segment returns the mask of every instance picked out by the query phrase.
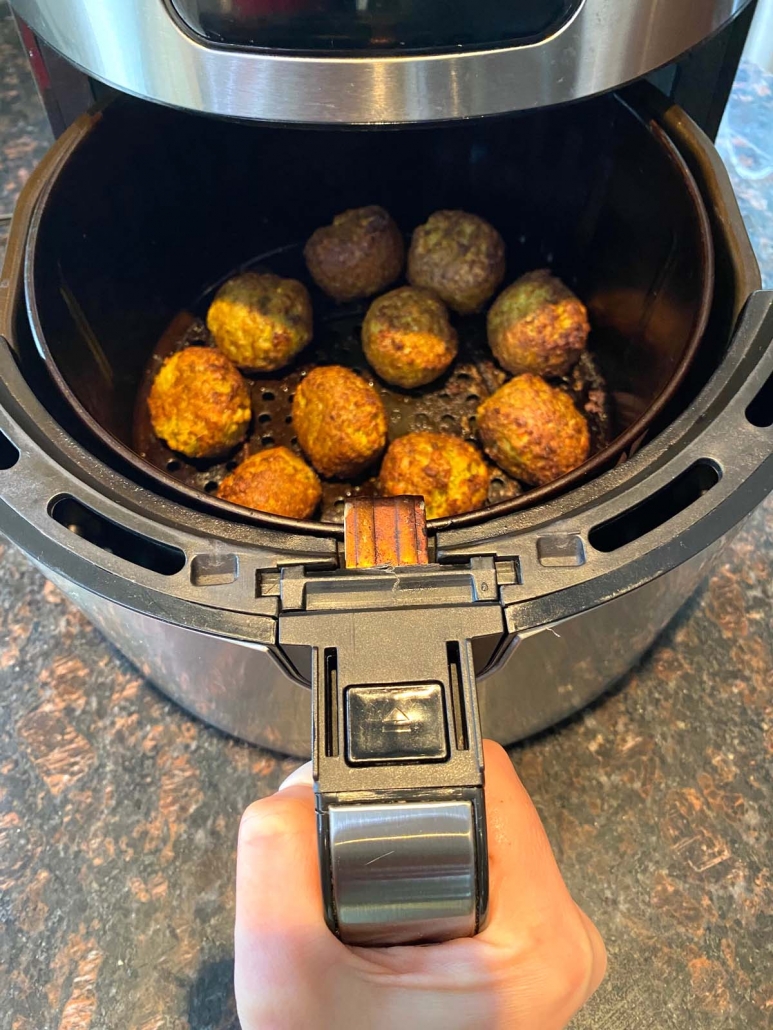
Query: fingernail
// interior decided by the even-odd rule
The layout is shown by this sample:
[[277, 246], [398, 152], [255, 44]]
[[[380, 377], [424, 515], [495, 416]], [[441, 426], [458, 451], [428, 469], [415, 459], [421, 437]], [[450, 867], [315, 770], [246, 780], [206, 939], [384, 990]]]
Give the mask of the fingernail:
[[313, 786], [312, 762], [307, 762], [292, 772], [280, 785], [278, 791], [288, 787], [301, 785], [308, 786]]

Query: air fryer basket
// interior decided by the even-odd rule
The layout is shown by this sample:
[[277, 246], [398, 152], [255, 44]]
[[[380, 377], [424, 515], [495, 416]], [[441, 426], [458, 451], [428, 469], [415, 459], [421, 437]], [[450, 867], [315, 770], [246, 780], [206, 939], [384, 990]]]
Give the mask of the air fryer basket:
[[[27, 269], [28, 309], [37, 344], [59, 388], [86, 425], [134, 474], [189, 505], [233, 518], [289, 526], [291, 521], [241, 509], [206, 494], [227, 469], [185, 462], [154, 440], [141, 416], [134, 425], [134, 408], [150, 358], [201, 334], [201, 318], [214, 285], [236, 269], [258, 263], [282, 274], [304, 275], [300, 249], [312, 230], [346, 207], [382, 203], [407, 233], [438, 208], [462, 208], [487, 216], [506, 237], [509, 279], [533, 268], [549, 266], [581, 295], [591, 311], [591, 360], [574, 379], [575, 396], [590, 410], [595, 452], [586, 465], [545, 488], [525, 492], [499, 475], [486, 514], [500, 514], [546, 499], [591, 477], [632, 452], [677, 387], [700, 341], [711, 304], [713, 273], [710, 231], [702, 200], [686, 165], [659, 126], [618, 96], [608, 96], [577, 107], [494, 121], [403, 130], [329, 131], [270, 127], [202, 119], [122, 98], [110, 104], [42, 197], [41, 214], [30, 234]], [[422, 392], [391, 396], [392, 432], [435, 427], [474, 437], [474, 407], [497, 380], [477, 330], [461, 321], [463, 348], [455, 374]], [[357, 332], [364, 310], [355, 306], [337, 309], [315, 290], [316, 339], [285, 378], [255, 381], [256, 421], [250, 448], [294, 442], [287, 401], [300, 369], [317, 360], [358, 365]], [[329, 488], [322, 519], [334, 519], [343, 499], [361, 487]], [[480, 519], [481, 512], [435, 522], [436, 527]]]

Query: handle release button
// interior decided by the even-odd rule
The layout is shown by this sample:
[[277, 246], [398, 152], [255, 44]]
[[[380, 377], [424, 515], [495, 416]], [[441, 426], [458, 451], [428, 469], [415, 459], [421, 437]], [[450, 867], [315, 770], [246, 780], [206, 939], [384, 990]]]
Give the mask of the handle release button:
[[426, 760], [442, 760], [449, 757], [442, 684], [438, 683], [423, 684], [392, 686], [351, 686], [346, 691], [347, 757], [349, 763], [369, 763]]

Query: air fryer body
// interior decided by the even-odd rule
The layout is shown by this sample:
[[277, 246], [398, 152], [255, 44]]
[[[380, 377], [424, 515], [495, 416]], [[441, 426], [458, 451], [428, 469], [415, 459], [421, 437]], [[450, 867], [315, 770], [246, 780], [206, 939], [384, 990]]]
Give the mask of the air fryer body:
[[[180, 243], [173, 268], [162, 245], [165, 195], [152, 195], [151, 178], [168, 191], [185, 171], [185, 139], [197, 134], [231, 148], [229, 185], [246, 188], [238, 123], [204, 121], [202, 112], [276, 121], [355, 124], [424, 122], [529, 110], [532, 167], [518, 169], [506, 119], [472, 121], [438, 130], [438, 139], [467, 141], [445, 165], [465, 154], [471, 183], [484, 197], [491, 153], [502, 163], [502, 188], [524, 189], [539, 178], [540, 159], [555, 169], [598, 138], [598, 175], [575, 175], [571, 240], [562, 273], [589, 276], [598, 262], [609, 280], [593, 286], [612, 321], [625, 305], [625, 278], [640, 274], [657, 340], [696, 320], [675, 246], [650, 268], [643, 247], [614, 261], [603, 248], [621, 244], [611, 219], [593, 236], [605, 189], [643, 234], [652, 222], [642, 203], [626, 204], [626, 175], [633, 181], [643, 152], [626, 126], [638, 120], [649, 149], [667, 137], [709, 223], [713, 301], [694, 367], [646, 437], [633, 440], [622, 462], [537, 508], [436, 527], [433, 562], [420, 581], [428, 613], [466, 598], [472, 637], [476, 615], [496, 607], [496, 631], [474, 653], [483, 731], [503, 743], [521, 739], [577, 711], [621, 676], [645, 651], [694, 589], [728, 536], [771, 487], [770, 436], [761, 417], [747, 415], [770, 374], [771, 296], [758, 292], [759, 277], [728, 182], [709, 141], [678, 107], [646, 99], [641, 115], [637, 91], [587, 101], [565, 112], [533, 110], [597, 94], [651, 71], [672, 97], [720, 96], [734, 68], [750, 7], [739, 0], [668, 4], [609, 4], [604, 0], [554, 4], [556, 22], [537, 25], [527, 40], [511, 25], [450, 51], [406, 38], [405, 57], [353, 37], [327, 58], [308, 39], [294, 51], [270, 46], [285, 28], [254, 19], [229, 40], [208, 3], [113, 0], [111, 20], [95, 17], [91, 0], [16, 0], [13, 7], [34, 31], [52, 68], [68, 57], [66, 81], [75, 91], [55, 98], [62, 129], [83, 98], [109, 86], [189, 110], [183, 115], [124, 97], [70, 127], [24, 193], [12, 235], [0, 297], [0, 333], [10, 344], [0, 352], [0, 526], [150, 679], [188, 710], [228, 732], [279, 751], [308, 755], [312, 628], [333, 612], [356, 621], [362, 603], [341, 569], [341, 527], [263, 525], [259, 518], [228, 519], [206, 499], [195, 502], [136, 474], [66, 408], [39, 356], [49, 349], [83, 410], [125, 443], [130, 437], [121, 383], [133, 397], [142, 355], [127, 369], [114, 354], [169, 320], [171, 289], [184, 305], [198, 266], [207, 282], [224, 273], [230, 241], [239, 240], [236, 262], [250, 258], [237, 205], [228, 205], [228, 234], [199, 250]], [[322, 131], [346, 133], [330, 151], [369, 154], [352, 129], [267, 128], [250, 143], [252, 161], [269, 140], [265, 164], [281, 174], [283, 150], [302, 170], [304, 147], [324, 146]], [[410, 132], [433, 155], [432, 127], [378, 130], [397, 155], [411, 153]], [[204, 145], [189, 185], [192, 220], [210, 168], [220, 167]], [[106, 343], [109, 389], [99, 382], [85, 311]], [[135, 171], [121, 148], [133, 132], [149, 168], [165, 169], [165, 178]], [[340, 208], [347, 203], [332, 159], [320, 185]], [[143, 253], [167, 280], [154, 292], [137, 270]], [[432, 196], [432, 182], [406, 192], [411, 219]], [[276, 205], [249, 213], [255, 234], [272, 225]], [[127, 321], [126, 295], [135, 282], [144, 309]], [[527, 247], [531, 259], [549, 262], [555, 247]], [[397, 653], [401, 637], [384, 629], [383, 649]], [[121, 207], [120, 231], [111, 238], [111, 203]], [[342, 69], [363, 79], [341, 93]], [[711, 36], [698, 57], [674, 58]], [[718, 113], [703, 106], [700, 119], [712, 130]], [[143, 220], [126, 216], [141, 193]], [[393, 41], [417, 23], [393, 23]], [[601, 184], [585, 198], [580, 189], [585, 178]], [[571, 64], [561, 76], [549, 55]], [[598, 261], [582, 258], [582, 237]], [[296, 236], [311, 229], [298, 214]], [[406, 601], [406, 619], [422, 618]], [[162, 125], [155, 138], [142, 126]], [[315, 219], [326, 205], [316, 197]]]

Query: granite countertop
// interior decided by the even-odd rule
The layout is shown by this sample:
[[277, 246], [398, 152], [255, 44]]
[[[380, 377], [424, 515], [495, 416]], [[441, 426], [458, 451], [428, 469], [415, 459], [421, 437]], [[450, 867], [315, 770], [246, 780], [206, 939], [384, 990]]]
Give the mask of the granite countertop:
[[[223, 1030], [237, 1027], [231, 990], [234, 845], [240, 812], [255, 797], [271, 792], [296, 763], [235, 741], [197, 722], [157, 693], [15, 549], [0, 542], [0, 909], [4, 930], [0, 940], [1, 1030]], [[609, 974], [597, 996], [573, 1024], [575, 1030], [705, 1030], [773, 1027], [773, 662], [770, 611], [773, 570], [773, 501], [753, 515], [712, 576], [637, 668], [612, 692], [580, 716], [510, 752], [541, 813], [569, 886], [597, 923], [609, 949]], [[753, 67], [743, 67], [720, 141], [769, 285], [773, 286], [773, 80]], [[17, 191], [47, 145], [48, 133], [9, 17], [0, 0], [0, 245]]]

